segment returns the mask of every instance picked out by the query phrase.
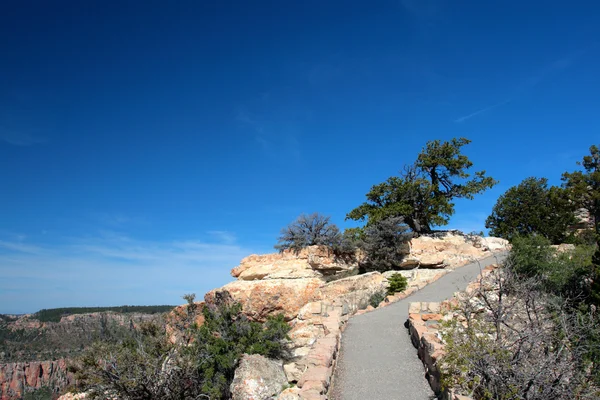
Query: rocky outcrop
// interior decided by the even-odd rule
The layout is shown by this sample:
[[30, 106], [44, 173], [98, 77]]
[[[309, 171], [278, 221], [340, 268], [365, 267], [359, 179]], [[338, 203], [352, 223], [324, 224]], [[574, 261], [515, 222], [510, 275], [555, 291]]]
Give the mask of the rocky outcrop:
[[[288, 251], [274, 254], [248, 256], [230, 272], [236, 280], [206, 294], [204, 300], [207, 305], [218, 304], [226, 299], [240, 303], [243, 313], [251, 320], [263, 322], [271, 315], [282, 314], [291, 326], [289, 348], [292, 358], [273, 370], [261, 372], [252, 363], [254, 359], [246, 355], [231, 387], [235, 399], [251, 399], [274, 398], [274, 386], [260, 380], [269, 375], [279, 376], [275, 381], [280, 382], [282, 372], [284, 381], [298, 385], [280, 392], [278, 400], [305, 399], [326, 399], [340, 344], [341, 333], [348, 319], [353, 315], [374, 310], [369, 301], [374, 293], [385, 292], [388, 286], [387, 279], [392, 273], [400, 273], [408, 279], [408, 287], [404, 292], [386, 297], [378, 306], [383, 307], [406, 297], [442, 276], [450, 269], [463, 265], [475, 259], [487, 257], [494, 251], [506, 249], [507, 242], [497, 238], [485, 243], [483, 239], [450, 232], [416, 238], [405, 249], [406, 257], [400, 271], [374, 272], [357, 275], [363, 256], [359, 251], [353, 258], [341, 258], [321, 246], [311, 246], [297, 253]], [[204, 304], [199, 303], [193, 312], [186, 306], [180, 306], [169, 315], [167, 321], [172, 327], [172, 340], [176, 342], [185, 341], [174, 332], [192, 323], [203, 324], [201, 311]]]
[[74, 383], [74, 378], [72, 374], [66, 372], [67, 362], [61, 359], [56, 361], [45, 361], [23, 362], [0, 364], [0, 400], [7, 400], [20, 399], [25, 392], [44, 387], [49, 387], [55, 392], [70, 384]]
[[165, 319], [166, 325], [166, 332], [171, 343], [184, 343], [188, 341], [188, 338], [184, 338], [184, 332], [194, 323], [199, 326], [203, 324], [205, 319], [203, 313], [205, 302], [195, 302], [192, 307], [190, 304], [186, 304], [175, 307], [172, 311], [167, 314]]
[[238, 368], [236, 369], [234, 378], [230, 388], [232, 395], [232, 400], [268, 400], [275, 399], [288, 383], [281, 361], [271, 360], [259, 355], [244, 355], [240, 361]]
[[576, 222], [572, 225], [568, 227], [570, 231], [578, 231], [594, 229], [594, 219], [590, 212], [585, 208], [579, 208], [575, 213], [575, 218]]
[[319, 278], [302, 278], [300, 279], [275, 279], [248, 281], [240, 280], [232, 282], [219, 289], [212, 290], [205, 295], [205, 302], [213, 305], [216, 301], [216, 293], [221, 292], [227, 292], [237, 302], [241, 304], [243, 313], [253, 320], [263, 322], [270, 315], [283, 314], [287, 322], [295, 317], [302, 306], [313, 300], [315, 292], [324, 282]]
[[87, 393], [66, 393], [58, 398], [57, 400], [81, 400], [89, 398]]
[[222, 296], [242, 304], [242, 312], [251, 319], [263, 322], [269, 315], [282, 314], [291, 326], [289, 347], [292, 357], [283, 367], [288, 381], [298, 385], [280, 394], [280, 399], [320, 399], [326, 397], [339, 346], [341, 331], [350, 316], [374, 309], [368, 303], [372, 295], [387, 290], [387, 277], [398, 272], [408, 279], [408, 288], [402, 293], [387, 297], [379, 306], [385, 306], [406, 297], [445, 274], [448, 270], [488, 256], [493, 252], [507, 249], [508, 243], [503, 239], [469, 236], [454, 232], [445, 232], [413, 239], [406, 249], [405, 261], [399, 271], [390, 271], [383, 274], [376, 272], [358, 275], [359, 264], [364, 259], [359, 252], [352, 261], [338, 258], [324, 247], [312, 246], [297, 253], [286, 251], [282, 253], [248, 256], [230, 272], [237, 280], [207, 293], [204, 300], [208, 304], [216, 304]]
[[294, 279], [305, 278], [336, 278], [336, 276], [344, 276], [358, 272], [358, 263], [361, 257], [359, 252], [356, 257], [349, 259], [337, 256], [325, 246], [310, 246], [298, 252], [290, 250], [277, 253], [262, 255], [251, 255], [243, 259], [238, 266], [232, 269], [231, 275], [240, 280]]
[[423, 268], [456, 268], [467, 264], [477, 259], [485, 258], [495, 252], [508, 250], [509, 244], [507, 240], [499, 238], [465, 235], [459, 232], [451, 231], [421, 236], [412, 240], [410, 252], [405, 258], [400, 268], [405, 269], [409, 269], [418, 267]]

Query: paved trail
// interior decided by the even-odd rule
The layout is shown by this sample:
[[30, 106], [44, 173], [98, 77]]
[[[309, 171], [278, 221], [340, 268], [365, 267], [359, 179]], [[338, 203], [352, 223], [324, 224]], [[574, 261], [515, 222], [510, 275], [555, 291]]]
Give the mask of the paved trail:
[[[328, 393], [331, 400], [425, 400], [435, 398], [424, 376], [423, 367], [411, 342], [404, 324], [408, 317], [408, 303], [420, 301], [442, 301], [451, 297], [454, 292], [465, 289], [468, 283], [474, 280], [480, 272], [480, 265], [476, 262], [455, 270], [403, 300], [381, 309], [351, 318], [342, 336], [342, 346], [334, 377], [333, 389]], [[482, 268], [497, 261], [493, 256], [480, 262]]]

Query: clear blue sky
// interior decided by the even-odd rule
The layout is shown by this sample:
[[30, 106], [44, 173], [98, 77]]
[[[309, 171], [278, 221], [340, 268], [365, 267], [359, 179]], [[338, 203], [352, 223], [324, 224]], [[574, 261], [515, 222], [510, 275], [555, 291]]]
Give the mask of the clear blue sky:
[[180, 304], [183, 293], [201, 294], [230, 280], [229, 272], [246, 254], [270, 252], [280, 229], [302, 212], [320, 211], [343, 227], [345, 213], [362, 202], [370, 186], [396, 174], [403, 164], [412, 162], [427, 140], [465, 136], [474, 142], [464, 149], [476, 166], [502, 182], [493, 190], [471, 202], [459, 202], [450, 228], [480, 230], [498, 195], [528, 176], [546, 176], [556, 185], [561, 172], [577, 168], [575, 164], [600, 137], [600, 6], [594, 2], [388, 0], [384, 1], [23, 1], [2, 1], [0, 17], [0, 312], [30, 312], [49, 307], [136, 304]]

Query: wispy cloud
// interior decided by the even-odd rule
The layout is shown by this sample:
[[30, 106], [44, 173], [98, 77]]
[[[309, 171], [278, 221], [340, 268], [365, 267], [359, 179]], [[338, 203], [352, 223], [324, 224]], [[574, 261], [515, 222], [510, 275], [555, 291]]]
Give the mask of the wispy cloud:
[[270, 146], [270, 141], [266, 139], [265, 135], [264, 122], [260, 121], [258, 116], [255, 114], [242, 107], [237, 112], [235, 118], [236, 120], [244, 125], [249, 127], [253, 130], [254, 134], [254, 138], [257, 143], [259, 143], [264, 150], [268, 150]]
[[10, 241], [0, 240], [0, 250], [15, 252], [23, 253], [36, 254], [40, 254], [43, 249], [37, 246], [23, 243], [21, 240], [17, 241]]
[[478, 110], [467, 115], [457, 118], [454, 122], [460, 123], [465, 121], [480, 114], [487, 112], [493, 109], [504, 105], [510, 102], [513, 99], [508, 99], [506, 100], [501, 102]]
[[244, 107], [239, 107], [235, 115], [235, 120], [243, 125], [242, 126], [251, 130], [254, 139], [266, 154], [272, 157], [280, 157], [283, 155], [288, 158], [299, 160], [301, 157], [301, 145], [294, 124], [289, 122], [280, 123], [269, 120], [256, 113], [250, 112]]
[[211, 231], [216, 241], [194, 239], [167, 241], [151, 241], [138, 239], [110, 231], [94, 237], [64, 239], [60, 245], [32, 243], [10, 239], [0, 241], [0, 312], [29, 312], [44, 308], [81, 305], [157, 304], [180, 304], [182, 294], [194, 292], [201, 296], [207, 291], [220, 286], [231, 280], [228, 271], [253, 251], [238, 244], [233, 233], [222, 231]]
[[454, 122], [461, 123], [474, 117], [505, 105], [516, 99], [542, 82], [550, 78], [560, 72], [567, 69], [577, 62], [586, 51], [587, 50], [578, 50], [569, 54], [546, 65], [537, 73], [517, 86], [517, 88], [512, 96], [505, 100], [480, 109], [455, 119]]
[[231, 232], [225, 231], [224, 231], [215, 230], [211, 231], [206, 232], [209, 234], [219, 241], [226, 244], [231, 244], [235, 243], [237, 239], [235, 234]]
[[46, 142], [46, 140], [44, 139], [25, 132], [21, 132], [10, 130], [0, 127], [0, 141], [16, 146], [30, 146]]

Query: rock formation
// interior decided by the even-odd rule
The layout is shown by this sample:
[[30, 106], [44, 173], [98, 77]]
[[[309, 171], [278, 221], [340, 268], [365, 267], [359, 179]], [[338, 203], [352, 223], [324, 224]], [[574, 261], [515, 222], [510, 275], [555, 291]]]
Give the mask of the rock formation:
[[[351, 315], [374, 309], [368, 304], [372, 295], [386, 290], [388, 277], [394, 273], [400, 273], [408, 279], [408, 290], [386, 298], [379, 306], [384, 306], [407, 296], [443, 275], [449, 270], [506, 249], [506, 240], [463, 235], [453, 231], [413, 239], [406, 247], [404, 261], [397, 271], [359, 274], [359, 267], [365, 256], [358, 251], [353, 260], [338, 257], [323, 246], [311, 246], [297, 253], [291, 251], [262, 255], [252, 255], [245, 258], [230, 272], [236, 280], [206, 294], [204, 300], [206, 304], [216, 304], [225, 296], [241, 304], [243, 313], [252, 320], [263, 322], [268, 316], [282, 314], [291, 326], [289, 348], [293, 358], [283, 365], [267, 360], [258, 360], [256, 356], [244, 356], [231, 387], [236, 399], [268, 399], [277, 394], [271, 389], [277, 386], [282, 390], [284, 381], [298, 385], [283, 391], [279, 396], [279, 400], [304, 399], [324, 399], [328, 389], [340, 343], [340, 335], [345, 323]], [[178, 307], [167, 317], [167, 327], [174, 342], [185, 342], [179, 332], [193, 322], [201, 324], [203, 303], [197, 303], [191, 311], [188, 305]], [[266, 381], [273, 376], [273, 384]], [[270, 370], [263, 374], [259, 369]]]
[[[20, 399], [25, 392], [47, 386], [56, 392], [73, 382], [73, 377], [66, 372], [67, 358], [76, 356], [83, 347], [89, 346], [103, 329], [122, 329], [127, 330], [140, 323], [158, 319], [157, 315], [137, 313], [123, 314], [112, 312], [99, 312], [73, 315], [62, 317], [60, 322], [41, 322], [30, 316], [22, 316], [2, 325], [3, 329], [9, 331], [23, 332], [20, 336], [24, 337], [20, 342], [10, 338], [5, 340], [2, 347], [11, 354], [9, 358], [5, 353], [0, 352], [0, 387], [0, 400]], [[44, 357], [52, 357], [53, 353], [59, 360], [51, 361], [44, 361]]]
[[232, 400], [267, 400], [276, 398], [281, 391], [287, 386], [288, 382], [281, 362], [271, 360], [259, 355], [244, 355], [240, 361], [230, 388], [232, 395]]
[[7, 400], [20, 399], [26, 391], [43, 387], [49, 387], [53, 392], [57, 392], [61, 389], [70, 384], [74, 383], [74, 378], [71, 374], [66, 372], [67, 362], [63, 359], [55, 361], [44, 361], [22, 362], [0, 364], [0, 400]]
[[292, 328], [289, 334], [291, 341], [289, 345], [293, 358], [283, 366], [288, 381], [298, 385], [281, 393], [280, 399], [314, 398], [319, 400], [327, 392], [338, 349], [341, 329], [351, 315], [370, 309], [369, 300], [374, 293], [386, 291], [388, 277], [394, 273], [400, 273], [407, 278], [410, 287], [404, 293], [389, 297], [380, 305], [405, 297], [446, 273], [446, 271], [489, 256], [494, 252], [508, 250], [508, 241], [501, 239], [463, 235], [457, 232], [445, 232], [413, 239], [406, 249], [406, 256], [398, 271], [390, 271], [383, 274], [376, 272], [358, 275], [359, 266], [365, 255], [358, 253], [352, 262], [337, 257], [324, 247], [311, 246], [298, 253], [287, 251], [282, 253], [248, 256], [230, 272], [237, 280], [207, 293], [205, 297], [205, 303], [216, 303], [218, 296], [225, 292], [242, 305], [242, 312], [252, 320], [263, 321], [270, 315], [283, 314]]

